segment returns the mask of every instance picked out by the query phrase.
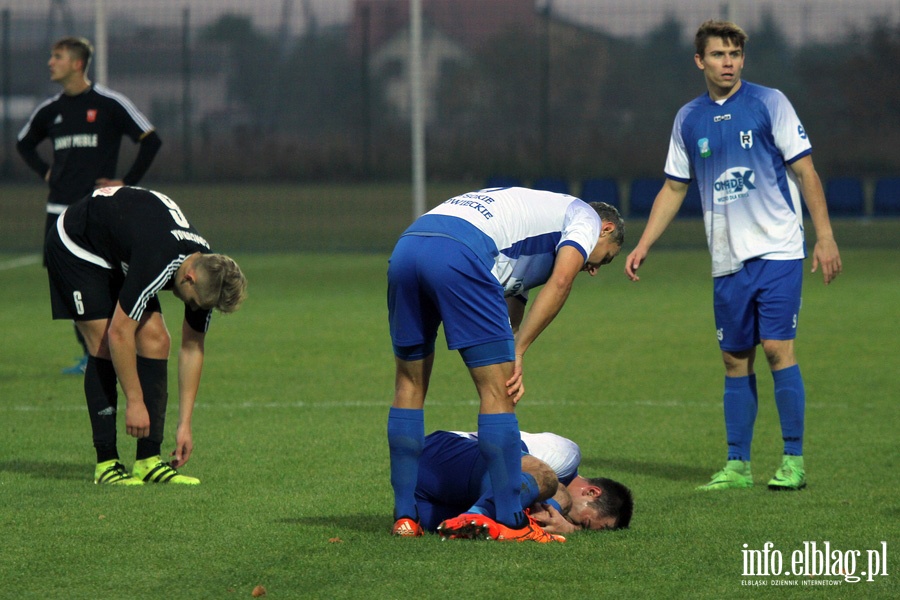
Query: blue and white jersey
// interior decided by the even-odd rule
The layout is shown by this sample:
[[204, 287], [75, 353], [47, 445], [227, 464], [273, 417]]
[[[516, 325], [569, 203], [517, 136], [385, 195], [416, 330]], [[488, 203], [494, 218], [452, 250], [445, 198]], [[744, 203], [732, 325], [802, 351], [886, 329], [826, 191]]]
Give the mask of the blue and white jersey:
[[516, 296], [527, 298], [527, 290], [545, 284], [551, 274], [557, 252], [562, 246], [570, 245], [577, 249], [586, 261], [599, 239], [601, 220], [597, 212], [586, 203], [576, 197], [552, 192], [513, 187], [509, 188], [491, 188], [464, 194], [447, 200], [421, 217], [406, 230], [403, 235], [440, 235], [450, 237], [464, 243], [478, 255], [503, 287], [507, 297]]
[[704, 94], [682, 107], [675, 118], [665, 169], [667, 178], [687, 183], [696, 177], [699, 187], [709, 248], [712, 258], [712, 276], [717, 277], [740, 271], [745, 261], [754, 258], [784, 260], [805, 258], [805, 250], [800, 195], [795, 176], [786, 166], [811, 153], [811, 146], [807, 135], [788, 99], [779, 91], [743, 81], [737, 92], [720, 104]]
[[[531, 433], [520, 430], [520, 435], [523, 446], [523, 452], [535, 457], [548, 464], [555, 473], [560, 482], [567, 486], [577, 475], [581, 459], [580, 448], [574, 441], [551, 432]], [[477, 432], [468, 432], [452, 431], [456, 435], [474, 440], [478, 439]]]

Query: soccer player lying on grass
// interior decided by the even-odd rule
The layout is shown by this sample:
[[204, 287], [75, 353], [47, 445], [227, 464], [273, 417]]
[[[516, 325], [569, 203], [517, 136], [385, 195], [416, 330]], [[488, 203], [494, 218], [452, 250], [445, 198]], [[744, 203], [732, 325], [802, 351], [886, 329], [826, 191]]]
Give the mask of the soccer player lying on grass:
[[[579, 272], [593, 276], [619, 253], [624, 240], [624, 224], [616, 208], [603, 202], [588, 203], [569, 195], [517, 187], [486, 189], [451, 198], [418, 219], [401, 235], [390, 257], [388, 272], [388, 311], [395, 366], [394, 399], [387, 420], [395, 521], [391, 535], [414, 536], [423, 532], [416, 511], [415, 490], [419, 459], [425, 439], [424, 407], [435, 358], [435, 340], [442, 325], [449, 349], [458, 350], [479, 393], [478, 440], [494, 482], [496, 520], [525, 534], [546, 535], [523, 514], [517, 484], [521, 477], [519, 427], [514, 408], [523, 395], [523, 362], [525, 353], [563, 307]], [[529, 292], [540, 286], [540, 291], [529, 300]]]
[[530, 519], [546, 532], [543, 536], [521, 535], [494, 520], [493, 494], [485, 463], [480, 456], [476, 433], [437, 431], [427, 436], [419, 466], [416, 500], [422, 527], [450, 538], [482, 538], [506, 541], [564, 542], [562, 534], [585, 529], [594, 530], [627, 528], [634, 508], [630, 490], [620, 483], [604, 478], [587, 479], [577, 474], [581, 458], [579, 447], [572, 441], [552, 433], [521, 433], [523, 455], [521, 493], [523, 509], [530, 507]]
[[[246, 279], [237, 264], [229, 257], [211, 252], [208, 242], [192, 227], [176, 203], [158, 192], [132, 187], [103, 187], [65, 209], [47, 236], [46, 251], [53, 319], [73, 319], [86, 340], [89, 354], [83, 383], [97, 457], [95, 484], [141, 485], [145, 482], [196, 485], [200, 480], [178, 473], [175, 469], [188, 462], [193, 448], [191, 421], [204, 359], [204, 342], [213, 308], [227, 314], [238, 309], [246, 294]], [[167, 364], [171, 342], [157, 294], [168, 289], [185, 304], [178, 364], [179, 417], [173, 463], [163, 462], [160, 455], [164, 434], [167, 400]], [[117, 380], [126, 397], [125, 432], [137, 439], [136, 460], [131, 474], [119, 460], [116, 438]]]

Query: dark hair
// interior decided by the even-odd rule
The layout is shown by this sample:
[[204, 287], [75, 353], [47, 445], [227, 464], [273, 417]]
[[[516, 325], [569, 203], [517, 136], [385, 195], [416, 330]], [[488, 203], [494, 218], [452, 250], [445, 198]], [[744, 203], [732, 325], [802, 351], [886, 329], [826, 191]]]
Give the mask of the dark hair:
[[68, 51], [74, 59], [83, 61], [83, 72], [87, 72], [93, 53], [93, 47], [89, 40], [79, 37], [66, 37], [57, 41], [53, 46], [53, 50], [64, 49]]
[[709, 20], [700, 25], [695, 37], [695, 46], [696, 52], [700, 57], [704, 56], [706, 47], [710, 38], [721, 38], [722, 40], [743, 50], [745, 45], [749, 38], [742, 28], [732, 22], [719, 20]]
[[586, 480], [592, 485], [600, 488], [602, 492], [596, 499], [590, 502], [590, 506], [596, 509], [600, 515], [615, 518], [615, 523], [611, 529], [623, 529], [629, 527], [632, 516], [634, 503], [632, 494], [629, 488], [621, 483], [607, 478], [597, 477]]
[[598, 214], [602, 221], [610, 222], [615, 225], [615, 230], [611, 238], [614, 243], [621, 247], [624, 243], [625, 229], [625, 224], [623, 219], [617, 208], [605, 202], [590, 202], [589, 204]]

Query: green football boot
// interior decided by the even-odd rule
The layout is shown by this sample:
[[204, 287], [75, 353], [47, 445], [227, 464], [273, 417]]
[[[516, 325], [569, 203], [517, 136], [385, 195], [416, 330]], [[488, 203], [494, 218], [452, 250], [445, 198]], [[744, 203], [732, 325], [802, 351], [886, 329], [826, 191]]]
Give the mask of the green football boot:
[[158, 455], [153, 457], [136, 461], [133, 470], [133, 476], [146, 483], [158, 483], [173, 484], [196, 485], [201, 484], [199, 479], [181, 474], [168, 463], [162, 461], [160, 456]]
[[143, 485], [142, 481], [134, 477], [130, 474], [122, 463], [115, 459], [96, 464], [94, 483], [105, 485]]
[[743, 488], [751, 488], [753, 484], [750, 461], [733, 460], [729, 460], [723, 469], [713, 475], [710, 481], [706, 484], [696, 488], [697, 491], [708, 491]]
[[776, 491], [795, 491], [804, 489], [806, 486], [806, 482], [803, 456], [784, 455], [781, 467], [777, 470], [775, 475], [768, 483], [768, 489]]

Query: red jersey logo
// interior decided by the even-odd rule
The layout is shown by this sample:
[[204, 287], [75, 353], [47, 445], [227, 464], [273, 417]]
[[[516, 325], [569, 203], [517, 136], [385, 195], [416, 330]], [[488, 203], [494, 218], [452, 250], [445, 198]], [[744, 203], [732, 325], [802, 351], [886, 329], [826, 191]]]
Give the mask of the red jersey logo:
[[94, 123], [96, 120], [97, 114], [97, 110], [95, 109], [88, 109], [87, 112], [86, 119], [88, 123]]

